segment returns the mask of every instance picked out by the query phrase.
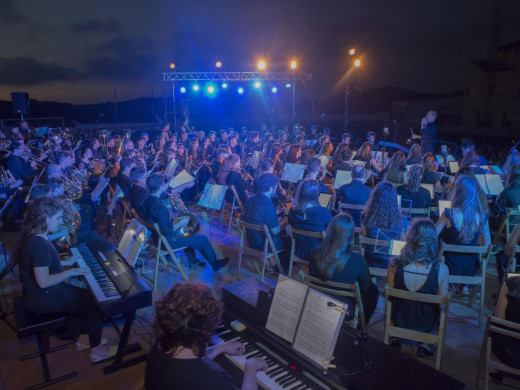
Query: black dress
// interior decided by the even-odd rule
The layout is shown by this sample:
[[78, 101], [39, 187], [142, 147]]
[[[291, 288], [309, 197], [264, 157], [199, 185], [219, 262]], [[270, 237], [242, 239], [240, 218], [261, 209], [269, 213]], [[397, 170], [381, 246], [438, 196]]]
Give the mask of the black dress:
[[[437, 326], [440, 314], [440, 309], [438, 304], [425, 303], [392, 297], [392, 321], [396, 326], [422, 332], [432, 332]], [[437, 295], [439, 287], [438, 279], [439, 271], [439, 265], [436, 261], [432, 266], [423, 285], [414, 292], [424, 294]], [[406, 291], [410, 291], [406, 286], [404, 279], [405, 272], [414, 273], [409, 271], [404, 270], [404, 267], [397, 267], [395, 272], [394, 281], [394, 288]]]
[[[450, 275], [474, 276], [480, 267], [479, 258], [477, 254], [469, 254], [449, 252], [444, 252], [445, 262], [449, 269]], [[446, 218], [450, 221], [451, 226], [443, 230], [442, 240], [447, 244], [456, 245], [473, 246], [477, 245], [482, 232], [476, 232], [470, 241], [464, 243], [459, 240], [459, 230], [455, 227], [453, 217], [453, 210], [447, 208], [445, 211]]]

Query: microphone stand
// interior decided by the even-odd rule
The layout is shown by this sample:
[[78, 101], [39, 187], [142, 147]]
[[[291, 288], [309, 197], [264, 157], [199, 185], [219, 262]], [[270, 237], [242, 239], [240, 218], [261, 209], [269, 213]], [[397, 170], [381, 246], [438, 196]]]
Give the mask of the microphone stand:
[[441, 195], [441, 199], [445, 200], [447, 198], [446, 187], [447, 167], [447, 158], [448, 154], [447, 150], [444, 152], [441, 151], [441, 154], [443, 158], [444, 164], [444, 176], [442, 179], [442, 181], [443, 191]]
[[[386, 160], [385, 156], [386, 148], [386, 143], [387, 137], [389, 134], [388, 130], [386, 127], [383, 131], [384, 141], [382, 142], [384, 142], [381, 148], [382, 154], [382, 158], [383, 164], [382, 168], [384, 168], [386, 165]], [[385, 130], [386, 128], [386, 132]]]

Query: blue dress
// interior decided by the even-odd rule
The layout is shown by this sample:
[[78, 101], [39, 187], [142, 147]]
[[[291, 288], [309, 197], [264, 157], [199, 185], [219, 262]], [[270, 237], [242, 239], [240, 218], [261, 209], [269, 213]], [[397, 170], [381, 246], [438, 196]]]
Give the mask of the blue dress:
[[[450, 275], [475, 276], [480, 267], [480, 263], [478, 254], [469, 254], [450, 252], [444, 252], [445, 264], [448, 266]], [[455, 226], [453, 218], [453, 210], [447, 208], [445, 211], [446, 218], [450, 221], [451, 227], [443, 229], [442, 239], [444, 243], [453, 245], [476, 246], [482, 233], [481, 231], [475, 233], [472, 239], [468, 242], [463, 243], [458, 238], [460, 231]]]

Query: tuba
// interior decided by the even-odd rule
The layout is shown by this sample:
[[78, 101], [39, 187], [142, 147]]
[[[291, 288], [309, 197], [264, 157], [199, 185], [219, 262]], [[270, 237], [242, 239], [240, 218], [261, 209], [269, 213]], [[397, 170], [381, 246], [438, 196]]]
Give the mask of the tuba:
[[188, 213], [183, 213], [174, 218], [173, 224], [177, 224], [181, 220], [184, 218], [189, 218], [189, 223], [185, 226], [177, 230], [175, 233], [176, 236], [185, 237], [190, 237], [196, 234], [200, 229], [200, 223], [196, 215], [192, 213], [186, 212]]

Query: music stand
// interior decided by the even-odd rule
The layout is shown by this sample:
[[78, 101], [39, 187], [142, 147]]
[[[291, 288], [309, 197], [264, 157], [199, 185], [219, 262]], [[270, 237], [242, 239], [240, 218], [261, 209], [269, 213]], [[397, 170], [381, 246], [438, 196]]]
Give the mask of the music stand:
[[[14, 261], [10, 265], [7, 256], [5, 245], [5, 240], [2, 239], [2, 243], [3, 253], [5, 261], [5, 267], [0, 273], [0, 283], [3, 279], [16, 264], [18, 256], [10, 256], [14, 257]], [[17, 193], [15, 192], [6, 202], [0, 210], [0, 220], [2, 219], [4, 214], [9, 207], [12, 203]], [[16, 331], [15, 327], [7, 320], [8, 313], [6, 313], [0, 305], [0, 320], [4, 321], [15, 333]], [[1, 231], [3, 234], [3, 229]]]

